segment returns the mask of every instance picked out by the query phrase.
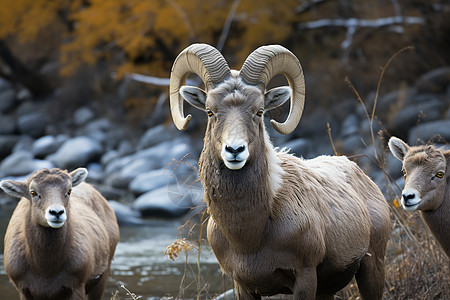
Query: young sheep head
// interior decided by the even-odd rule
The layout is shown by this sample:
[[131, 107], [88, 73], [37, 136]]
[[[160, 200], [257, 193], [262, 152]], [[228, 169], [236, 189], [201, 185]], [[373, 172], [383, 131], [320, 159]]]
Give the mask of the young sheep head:
[[390, 149], [394, 156], [403, 162], [403, 167], [402, 171], [405, 178], [405, 186], [402, 192], [401, 203], [405, 210], [409, 211], [422, 210], [436, 210], [442, 203], [447, 185], [449, 184], [449, 176], [448, 174], [450, 162], [450, 151], [443, 151], [431, 145], [424, 145], [411, 147], [399, 138], [391, 137], [388, 144]]
[[5, 192], [14, 197], [21, 198], [25, 198], [29, 200], [31, 204], [31, 221], [44, 227], [61, 228], [65, 223], [67, 219], [67, 208], [72, 188], [73, 187], [83, 182], [87, 176], [87, 170], [83, 168], [79, 168], [70, 173], [55, 168], [50, 170], [44, 169], [36, 172], [30, 176], [27, 183], [6, 180], [0, 181], [0, 186]]
[[[271, 124], [279, 133], [288, 134], [294, 130], [300, 120], [303, 109], [305, 90], [303, 71], [297, 58], [287, 49], [279, 45], [264, 46], [257, 49], [246, 59], [240, 71], [231, 70], [220, 52], [210, 45], [202, 44], [195, 44], [188, 47], [180, 53], [173, 65], [170, 82], [170, 99], [172, 118], [178, 129], [185, 130], [191, 119], [191, 115], [185, 117], [183, 111], [183, 98], [193, 106], [206, 112], [208, 116], [208, 124], [205, 142], [212, 143], [217, 155], [229, 170], [238, 170], [242, 168], [256, 155], [262, 155], [260, 150], [253, 150], [255, 145], [267, 139], [262, 118], [265, 111], [272, 109], [281, 105], [290, 98], [291, 100], [290, 112], [285, 122], [281, 124], [271, 119]], [[280, 87], [265, 91], [266, 86], [272, 77], [278, 74], [285, 74], [290, 87]], [[205, 85], [205, 90], [190, 86], [182, 86], [190, 73], [195, 73], [201, 78]]]

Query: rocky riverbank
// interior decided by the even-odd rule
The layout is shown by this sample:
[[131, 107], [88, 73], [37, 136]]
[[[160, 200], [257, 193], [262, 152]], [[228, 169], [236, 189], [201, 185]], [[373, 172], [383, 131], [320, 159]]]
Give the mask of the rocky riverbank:
[[[79, 107], [66, 121], [55, 124], [48, 112], [53, 101], [32, 101], [29, 92], [22, 88], [17, 89], [7, 82], [0, 79], [0, 179], [11, 178], [22, 181], [32, 172], [38, 169], [56, 167], [70, 170], [82, 166], [87, 167], [89, 171], [88, 181], [94, 184], [112, 202], [121, 222], [131, 224], [142, 224], [142, 217], [182, 217], [193, 207], [202, 207], [202, 187], [198, 181], [196, 160], [202, 148], [202, 120], [199, 114], [196, 126], [187, 133], [178, 132], [173, 125], [160, 124], [149, 128], [137, 137], [130, 135], [130, 129], [101, 115], [90, 105]], [[327, 130], [327, 121], [330, 125], [330, 133], [337, 153], [352, 156], [388, 195], [395, 193], [387, 188], [384, 174], [376, 162], [377, 158], [385, 155], [386, 171], [391, 178], [402, 180], [400, 163], [386, 152], [386, 138], [390, 135], [396, 135], [412, 144], [426, 142], [431, 139], [436, 143], [444, 145], [450, 141], [450, 68], [444, 67], [423, 75], [413, 86], [404, 87], [378, 98], [375, 113], [376, 117], [372, 123], [375, 135], [375, 148], [372, 142], [370, 121], [363, 106], [355, 99], [346, 99], [326, 108], [317, 108], [304, 115], [296, 131], [288, 136], [281, 136], [267, 126], [275, 146], [288, 148], [298, 156], [309, 158], [334, 152]], [[367, 96], [367, 112], [370, 116], [376, 93]], [[9, 201], [4, 195], [0, 195], [3, 204]], [[307, 97], [306, 106], [311, 101]], [[381, 129], [381, 140], [378, 133]]]

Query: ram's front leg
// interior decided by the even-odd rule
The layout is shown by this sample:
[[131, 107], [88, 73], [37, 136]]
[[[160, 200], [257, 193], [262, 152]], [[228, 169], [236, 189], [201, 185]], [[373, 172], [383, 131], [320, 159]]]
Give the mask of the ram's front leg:
[[245, 289], [235, 280], [234, 281], [234, 285], [237, 297], [238, 300], [248, 300], [261, 299], [261, 295], [254, 293], [249, 292]]
[[316, 298], [317, 284], [317, 275], [315, 267], [309, 267], [307, 268], [303, 268], [297, 275], [295, 283], [293, 292], [294, 296], [294, 300], [312, 300]]

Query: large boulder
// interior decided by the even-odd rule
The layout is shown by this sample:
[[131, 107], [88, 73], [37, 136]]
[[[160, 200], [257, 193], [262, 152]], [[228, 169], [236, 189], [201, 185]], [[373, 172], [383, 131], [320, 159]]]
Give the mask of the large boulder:
[[161, 217], [165, 218], [170, 217], [181, 217], [185, 215], [196, 204], [194, 204], [203, 193], [202, 191], [197, 192], [197, 188], [192, 188], [182, 185], [172, 184], [146, 193], [137, 198], [133, 204], [133, 208], [139, 210], [144, 217]]
[[59, 134], [61, 135], [55, 136], [47, 135], [40, 138], [35, 141], [34, 142], [32, 146], [32, 152], [36, 158], [43, 158], [53, 153], [55, 153], [64, 142], [69, 139], [69, 136], [64, 134]]
[[17, 121], [17, 126], [20, 133], [24, 134], [29, 135], [36, 138], [41, 136], [45, 134], [46, 128], [50, 121], [49, 117], [46, 113], [38, 111], [28, 113], [20, 116]]
[[32, 153], [25, 151], [18, 151], [13, 153], [4, 159], [0, 165], [0, 177], [13, 176], [22, 176], [27, 175], [35, 171], [45, 168], [53, 168], [53, 164], [49, 161], [41, 160], [34, 159]]
[[88, 137], [80, 136], [68, 140], [59, 148], [57, 152], [48, 156], [47, 159], [51, 161], [58, 167], [64, 169], [74, 169], [81, 166], [85, 166], [90, 162], [98, 160], [102, 152], [102, 148], [100, 143]]
[[408, 142], [411, 145], [415, 145], [418, 141], [423, 142], [427, 142], [432, 139], [435, 142], [439, 142], [450, 141], [450, 120], [440, 120], [421, 124], [411, 129], [410, 128]]
[[166, 186], [168, 185], [173, 175], [172, 171], [165, 169], [158, 169], [140, 174], [131, 181], [129, 185], [129, 189], [132, 193], [136, 195], [140, 195], [149, 191]]

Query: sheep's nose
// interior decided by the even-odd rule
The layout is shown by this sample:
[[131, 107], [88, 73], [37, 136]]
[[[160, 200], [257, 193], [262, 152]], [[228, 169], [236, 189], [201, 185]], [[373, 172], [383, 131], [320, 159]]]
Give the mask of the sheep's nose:
[[61, 216], [64, 212], [64, 209], [50, 209], [49, 212], [49, 214], [54, 216], [57, 217]]
[[235, 157], [241, 153], [245, 150], [245, 146], [243, 145], [236, 147], [229, 146], [225, 146], [225, 150], [230, 153], [234, 155], [234, 157]]
[[409, 193], [411, 194], [402, 194], [403, 200], [404, 198], [405, 203], [409, 200], [411, 200], [415, 198], [415, 194], [413, 193]]

